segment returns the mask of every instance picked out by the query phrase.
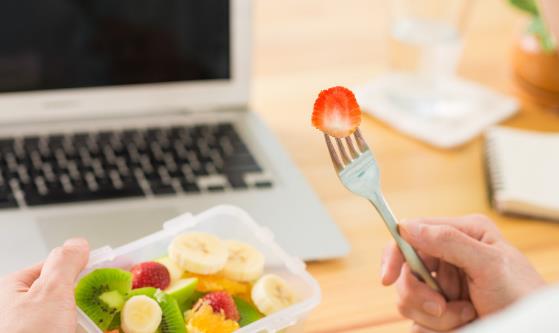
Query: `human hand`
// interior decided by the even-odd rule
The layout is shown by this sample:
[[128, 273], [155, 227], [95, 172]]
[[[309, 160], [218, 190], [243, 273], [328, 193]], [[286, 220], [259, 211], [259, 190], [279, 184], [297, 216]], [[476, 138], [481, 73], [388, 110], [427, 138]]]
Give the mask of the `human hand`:
[[400, 235], [419, 252], [429, 270], [433, 272], [448, 297], [448, 301], [416, 278], [404, 260], [398, 247], [393, 243], [387, 247], [383, 256], [381, 273], [383, 285], [396, 284], [400, 299], [398, 307], [402, 315], [414, 321], [413, 332], [446, 332], [462, 326], [478, 317], [500, 310], [545, 284], [542, 278], [535, 270], [524, 255], [505, 241], [497, 228], [487, 217], [476, 215], [455, 218], [430, 218], [403, 222], [399, 225]]
[[69, 239], [64, 245], [53, 250], [44, 262], [15, 273], [0, 278], [0, 332], [21, 333], [39, 332], [44, 333], [75, 333], [77, 324], [77, 317], [74, 296], [74, 282], [87, 263], [89, 249], [87, 241], [80, 239]]

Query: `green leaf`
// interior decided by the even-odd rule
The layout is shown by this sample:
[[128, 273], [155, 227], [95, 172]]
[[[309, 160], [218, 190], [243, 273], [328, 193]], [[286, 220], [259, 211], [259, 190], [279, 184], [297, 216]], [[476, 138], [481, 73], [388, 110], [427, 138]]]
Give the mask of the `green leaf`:
[[536, 36], [540, 42], [542, 49], [546, 52], [554, 52], [557, 46], [552, 36], [548, 31], [546, 27], [544, 22], [541, 17], [534, 17], [534, 18], [528, 27], [528, 32]]
[[509, 0], [509, 3], [517, 8], [530, 14], [531, 15], [536, 16], [540, 15], [535, 0]]

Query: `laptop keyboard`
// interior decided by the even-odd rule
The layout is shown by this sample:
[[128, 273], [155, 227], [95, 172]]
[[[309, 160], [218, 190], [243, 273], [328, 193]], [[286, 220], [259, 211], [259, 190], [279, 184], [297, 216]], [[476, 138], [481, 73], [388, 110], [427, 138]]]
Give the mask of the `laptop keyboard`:
[[214, 124], [91, 132], [83, 132], [0, 139], [0, 208], [13, 208], [24, 205], [33, 206], [133, 197], [169, 195], [178, 193], [221, 192], [229, 189], [268, 188], [273, 184], [265, 175], [231, 123]]

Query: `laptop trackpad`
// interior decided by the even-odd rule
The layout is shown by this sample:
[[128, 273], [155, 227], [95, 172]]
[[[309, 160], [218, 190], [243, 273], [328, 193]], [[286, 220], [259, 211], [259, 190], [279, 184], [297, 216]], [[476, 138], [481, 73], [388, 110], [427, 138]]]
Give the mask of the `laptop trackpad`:
[[79, 236], [88, 239], [91, 250], [107, 245], [116, 247], [145, 236], [161, 229], [164, 222], [180, 214], [179, 210], [172, 207], [151, 207], [149, 208], [136, 208], [132, 209], [91, 212], [83, 214], [69, 214], [37, 218], [37, 226], [47, 248], [51, 249], [63, 243], [66, 239]]

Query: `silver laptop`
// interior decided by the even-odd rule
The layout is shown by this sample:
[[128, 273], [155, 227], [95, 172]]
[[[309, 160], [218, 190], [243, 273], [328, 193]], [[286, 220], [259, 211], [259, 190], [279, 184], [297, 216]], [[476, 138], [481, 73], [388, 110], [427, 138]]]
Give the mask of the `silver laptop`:
[[196, 213], [218, 204], [237, 204], [253, 215], [256, 220], [273, 231], [280, 244], [293, 254], [308, 260], [318, 260], [342, 256], [348, 252], [347, 243], [301, 175], [259, 117], [248, 109], [250, 69], [250, 2], [246, 0], [118, 0], [26, 0], [0, 4], [0, 250], [1, 274], [41, 260], [48, 251], [72, 236], [85, 236], [94, 248], [104, 245], [118, 246], [160, 229], [165, 220], [187, 211]]

